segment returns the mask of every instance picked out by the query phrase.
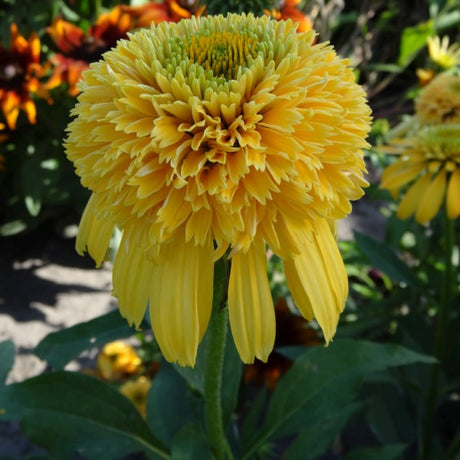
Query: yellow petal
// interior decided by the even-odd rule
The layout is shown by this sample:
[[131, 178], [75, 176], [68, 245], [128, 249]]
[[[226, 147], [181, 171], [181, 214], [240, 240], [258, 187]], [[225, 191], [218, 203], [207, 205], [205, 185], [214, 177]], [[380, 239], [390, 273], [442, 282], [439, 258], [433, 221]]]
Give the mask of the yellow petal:
[[422, 195], [429, 184], [431, 180], [431, 176], [429, 174], [425, 174], [425, 175], [418, 179], [408, 190], [398, 206], [397, 213], [398, 218], [402, 219], [406, 219], [410, 217], [416, 210], [421, 200]]
[[383, 188], [393, 190], [398, 189], [404, 185], [408, 183], [418, 175], [422, 171], [424, 167], [424, 163], [415, 163], [401, 164], [401, 162], [397, 162], [386, 169], [382, 175], [381, 186]]
[[214, 264], [212, 259], [213, 251], [212, 244], [197, 246], [191, 242], [185, 243], [184, 239], [180, 237], [161, 246], [158, 263], [154, 265], [150, 290], [150, 317], [155, 337], [166, 359], [171, 362], [176, 362], [183, 366], [194, 366], [196, 357], [197, 349], [207, 327], [211, 312], [212, 305]]
[[98, 268], [101, 264], [105, 257], [110, 240], [114, 230], [114, 224], [110, 219], [104, 218], [98, 218], [97, 214], [99, 203], [98, 197], [93, 192], [87, 204], [81, 219], [76, 240], [76, 249], [79, 254], [83, 255], [86, 249], [95, 261]]
[[114, 262], [113, 273], [113, 295], [118, 298], [118, 302], [121, 315], [126, 319], [130, 325], [134, 324], [136, 328], [139, 326], [144, 316], [147, 305], [151, 280], [153, 269], [153, 265], [146, 257], [143, 249], [135, 244], [134, 238], [130, 238], [129, 232], [125, 232], [123, 236]]
[[330, 341], [335, 333], [340, 313], [343, 310], [348, 293], [348, 281], [343, 262], [334, 237], [326, 220], [322, 219], [315, 222], [314, 231], [310, 239], [298, 239], [300, 254], [284, 262], [287, 283], [295, 302], [303, 316], [310, 321], [314, 316], [323, 331], [326, 342]]
[[262, 240], [256, 240], [247, 253], [238, 253], [233, 256], [228, 291], [228, 303], [230, 324], [235, 344], [243, 362], [252, 364], [256, 358], [266, 362], [270, 353], [273, 349], [276, 329], [274, 307], [267, 276], [266, 267], [266, 255], [265, 246]]
[[448, 186], [447, 191], [446, 208], [447, 206], [447, 215], [449, 219], [456, 219], [460, 214], [460, 168], [457, 168], [451, 175]]
[[437, 175], [436, 177], [425, 190], [421, 199], [421, 201], [416, 211], [415, 218], [419, 223], [424, 223], [430, 221], [438, 212], [443, 202], [446, 188], [446, 170], [442, 169]]

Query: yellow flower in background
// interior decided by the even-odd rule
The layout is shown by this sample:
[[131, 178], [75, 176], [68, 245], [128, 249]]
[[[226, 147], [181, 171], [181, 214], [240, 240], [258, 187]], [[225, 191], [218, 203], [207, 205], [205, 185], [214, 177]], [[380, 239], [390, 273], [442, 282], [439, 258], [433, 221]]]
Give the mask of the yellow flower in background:
[[121, 341], [116, 341], [108, 343], [104, 346], [97, 360], [97, 367], [100, 374], [105, 380], [118, 380], [128, 375], [134, 374], [140, 371], [142, 366], [142, 361], [133, 347]]
[[257, 357], [266, 362], [275, 339], [275, 316], [266, 269], [266, 244], [284, 260], [287, 282], [300, 312], [308, 319], [316, 318], [328, 343], [333, 336], [347, 296], [348, 284], [343, 262], [330, 227], [334, 220], [345, 217], [351, 210], [350, 201], [362, 197], [364, 163], [362, 153], [370, 124], [370, 113], [363, 90], [355, 83], [349, 60], [340, 59], [329, 44], [314, 44], [315, 32], [297, 33], [293, 21], [276, 21], [269, 18], [232, 14], [188, 19], [177, 23], [162, 23], [134, 33], [85, 72], [80, 95], [69, 126], [66, 150], [84, 185], [93, 191], [80, 225], [76, 248], [81, 254], [87, 249], [99, 266], [102, 262], [115, 224], [124, 232], [114, 264], [113, 288], [121, 313], [132, 324], [139, 326], [149, 301], [150, 317], [155, 337], [166, 359], [184, 365], [194, 365], [197, 350], [211, 315], [214, 262], [223, 256], [231, 258], [228, 303], [231, 331], [243, 362], [251, 363]]
[[449, 36], [443, 36], [442, 41], [438, 35], [434, 37], [429, 37], [427, 40], [430, 59], [444, 69], [449, 69], [454, 67], [460, 64], [460, 44], [456, 43], [449, 46]]
[[120, 386], [119, 391], [129, 399], [133, 403], [144, 418], [146, 417], [146, 409], [147, 399], [148, 393], [151, 387], [152, 382], [144, 376], [141, 376], [136, 379], [127, 381]]
[[415, 219], [420, 223], [428, 222], [435, 217], [445, 200], [448, 219], [456, 219], [460, 214], [460, 123], [426, 126], [412, 137], [394, 140], [390, 146], [396, 154], [400, 155], [397, 161], [383, 171], [381, 184], [382, 188], [388, 189], [395, 198], [404, 187], [409, 186], [399, 204], [397, 214], [399, 218], [406, 219], [415, 213]]
[[460, 76], [456, 76], [444, 74], [440, 74], [431, 81], [421, 92], [419, 96], [415, 101], [416, 116], [422, 125], [429, 124], [460, 123]]

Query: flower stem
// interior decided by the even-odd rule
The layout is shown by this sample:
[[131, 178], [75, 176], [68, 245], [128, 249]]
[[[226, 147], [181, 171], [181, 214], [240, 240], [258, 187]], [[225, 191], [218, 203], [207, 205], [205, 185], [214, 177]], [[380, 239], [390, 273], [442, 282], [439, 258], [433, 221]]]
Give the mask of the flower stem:
[[221, 398], [222, 374], [223, 361], [225, 346], [227, 319], [227, 308], [215, 311], [209, 327], [209, 334], [207, 347], [206, 368], [204, 380], [205, 406], [205, 418], [209, 443], [217, 459], [219, 460], [223, 459], [226, 448], [226, 439], [223, 424]]
[[432, 441], [434, 434], [434, 420], [436, 408], [439, 397], [440, 375], [444, 358], [446, 346], [447, 327], [449, 314], [449, 307], [451, 299], [453, 275], [453, 269], [452, 258], [454, 246], [454, 220], [448, 218], [446, 210], [444, 207], [445, 227], [444, 235], [445, 243], [444, 247], [445, 257], [445, 266], [443, 284], [440, 299], [435, 335], [434, 350], [434, 354], [438, 361], [433, 367], [429, 391], [427, 400], [425, 426], [423, 441], [423, 460], [430, 458]]
[[228, 279], [226, 266], [216, 264], [218, 269], [215, 277], [214, 294], [214, 304], [213, 312], [208, 330], [208, 336], [206, 362], [204, 381], [205, 420], [207, 432], [208, 441], [217, 460], [222, 460], [226, 457], [232, 458], [231, 451], [226, 439], [223, 421], [221, 398], [222, 376], [227, 328], [228, 316], [228, 312], [224, 305], [226, 297]]

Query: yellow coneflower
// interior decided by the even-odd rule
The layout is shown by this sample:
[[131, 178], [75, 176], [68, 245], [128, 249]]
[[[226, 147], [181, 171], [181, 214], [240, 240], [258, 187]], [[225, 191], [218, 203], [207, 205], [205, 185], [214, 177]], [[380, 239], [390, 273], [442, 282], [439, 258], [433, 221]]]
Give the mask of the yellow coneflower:
[[420, 123], [424, 125], [429, 124], [460, 123], [460, 77], [446, 74], [440, 74], [431, 81], [421, 92], [419, 96], [415, 101], [416, 116]]
[[131, 401], [145, 419], [146, 416], [147, 396], [152, 384], [150, 380], [144, 376], [140, 376], [134, 380], [129, 380], [124, 383], [120, 386], [119, 391]]
[[456, 219], [460, 214], [460, 124], [450, 124], [426, 126], [411, 137], [399, 139], [390, 146], [396, 154], [400, 155], [397, 161], [383, 171], [381, 186], [389, 191], [396, 197], [403, 188], [409, 186], [398, 206], [397, 214], [399, 218], [406, 219], [415, 213], [415, 219], [420, 223], [428, 222], [436, 215], [445, 199], [448, 219]]
[[129, 375], [139, 372], [142, 366], [142, 361], [133, 347], [121, 341], [117, 340], [109, 343], [105, 345], [98, 356], [97, 363], [97, 369], [103, 379], [110, 380], [118, 380]]
[[430, 59], [444, 69], [449, 69], [456, 66], [460, 64], [460, 46], [457, 42], [449, 46], [449, 36], [444, 36], [441, 41], [440, 36], [434, 36], [427, 39], [428, 48]]
[[350, 61], [340, 59], [329, 44], [314, 44], [315, 32], [297, 33], [293, 21], [276, 21], [269, 18], [233, 14], [186, 19], [178, 23], [164, 23], [134, 33], [86, 71], [66, 143], [66, 151], [84, 185], [94, 191], [81, 220], [76, 249], [82, 254], [86, 248], [100, 266], [115, 224], [124, 232], [114, 265], [113, 288], [122, 315], [132, 324], [139, 325], [149, 301], [152, 327], [166, 360], [192, 366], [211, 314], [214, 262], [222, 257], [232, 258], [227, 301], [233, 338], [243, 361], [267, 360], [275, 339], [275, 315], [266, 270], [266, 245], [284, 260], [287, 282], [300, 312], [308, 319], [316, 318], [328, 343], [333, 336], [347, 296], [348, 285], [345, 269], [329, 224], [351, 212], [350, 201], [362, 196], [364, 163], [362, 152], [370, 124], [370, 113], [363, 90], [355, 83]]

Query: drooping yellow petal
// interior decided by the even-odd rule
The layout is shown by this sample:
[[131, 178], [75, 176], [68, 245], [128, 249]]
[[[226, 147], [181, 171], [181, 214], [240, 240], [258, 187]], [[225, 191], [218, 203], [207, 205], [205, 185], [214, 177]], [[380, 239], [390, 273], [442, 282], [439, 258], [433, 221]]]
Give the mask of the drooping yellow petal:
[[429, 184], [431, 180], [431, 175], [426, 174], [420, 178], [410, 187], [401, 201], [398, 207], [397, 212], [397, 216], [401, 219], [406, 219], [410, 217], [416, 210], [420, 202], [422, 195], [426, 188]]
[[212, 258], [214, 249], [210, 243], [204, 246], [196, 246], [191, 242], [187, 243], [180, 238], [161, 246], [158, 262], [153, 268], [150, 290], [150, 317], [155, 337], [166, 359], [171, 362], [175, 362], [183, 366], [194, 366], [198, 346], [207, 327], [211, 313], [213, 293], [212, 289], [214, 264]]
[[98, 217], [97, 212], [99, 209], [99, 200], [96, 194], [93, 193], [88, 202], [81, 219], [76, 241], [76, 250], [81, 256], [87, 250], [96, 263], [97, 268], [101, 265], [105, 257], [109, 243], [113, 233], [115, 225], [110, 219]]
[[430, 221], [438, 212], [443, 202], [446, 188], [446, 170], [442, 169], [426, 189], [421, 197], [421, 199], [416, 211], [415, 218], [419, 223], [424, 223]]
[[446, 199], [447, 215], [449, 219], [456, 219], [460, 214], [460, 168], [457, 168], [451, 175], [449, 180]]
[[303, 316], [310, 320], [314, 317], [322, 329], [327, 343], [331, 340], [335, 333], [340, 313], [344, 307], [348, 292], [348, 282], [342, 258], [340, 254], [334, 237], [326, 220], [320, 219], [316, 223], [310, 239], [298, 239], [300, 254], [296, 255], [291, 259], [285, 260], [284, 264], [287, 283], [295, 302]]
[[274, 344], [276, 328], [274, 307], [267, 276], [266, 265], [267, 264], [265, 247], [263, 241], [257, 239], [246, 254], [240, 252], [233, 257], [229, 282], [228, 303], [230, 324], [235, 344], [243, 362], [252, 363], [257, 358], [266, 362]]
[[139, 326], [146, 312], [150, 286], [153, 270], [153, 264], [146, 257], [142, 248], [137, 245], [135, 239], [130, 237], [130, 232], [125, 232], [122, 239], [114, 262], [113, 273], [113, 295], [118, 298], [118, 303], [121, 315], [127, 320], [130, 325]]

